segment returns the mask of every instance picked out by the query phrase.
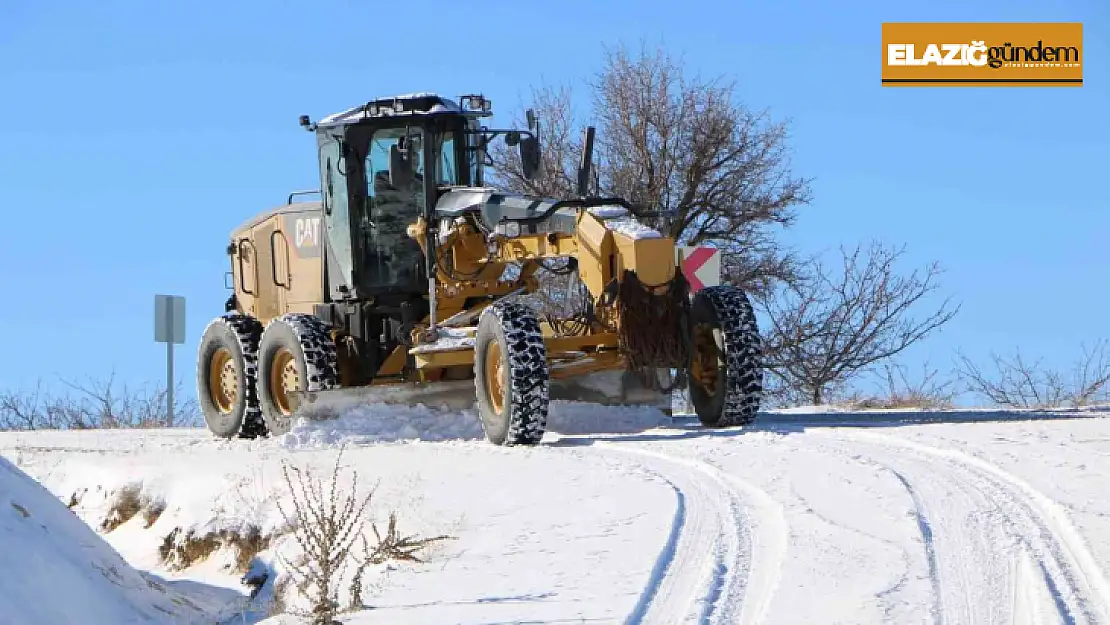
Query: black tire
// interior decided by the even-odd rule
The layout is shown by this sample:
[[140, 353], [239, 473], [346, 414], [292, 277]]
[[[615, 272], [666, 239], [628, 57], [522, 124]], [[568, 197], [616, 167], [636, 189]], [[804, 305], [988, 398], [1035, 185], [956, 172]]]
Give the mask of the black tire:
[[[705, 288], [696, 293], [691, 308], [691, 343], [688, 387], [690, 400], [701, 423], [711, 427], [727, 427], [751, 424], [755, 419], [762, 400], [763, 388], [762, 343], [753, 309], [745, 293], [736, 287], [722, 285]], [[699, 334], [707, 330], [712, 332], [712, 347], [700, 341]]]
[[275, 384], [275, 368], [285, 369], [290, 363], [295, 371], [295, 383], [288, 386], [302, 392], [313, 392], [333, 389], [339, 386], [336, 348], [328, 326], [316, 316], [302, 313], [288, 313], [271, 321], [262, 333], [259, 345], [258, 366], [258, 391], [261, 413], [270, 435], [277, 436], [289, 432], [298, 406], [295, 396], [290, 395], [285, 385]]
[[[203, 333], [198, 348], [197, 384], [198, 402], [208, 428], [216, 437], [229, 438], [238, 435], [244, 438], [253, 438], [264, 433], [265, 427], [261, 418], [256, 385], [257, 355], [262, 326], [254, 317], [231, 312], [212, 320]], [[226, 368], [228, 378], [214, 379], [214, 368]], [[234, 384], [234, 398], [230, 399], [223, 391]]]
[[[475, 339], [475, 381], [479, 419], [487, 440], [497, 445], [534, 445], [539, 443], [545, 431], [548, 415], [550, 384], [546, 350], [538, 320], [530, 309], [518, 303], [496, 302], [485, 309], [480, 316]], [[487, 368], [487, 364], [496, 367], [499, 361], [505, 369], [498, 384]]]

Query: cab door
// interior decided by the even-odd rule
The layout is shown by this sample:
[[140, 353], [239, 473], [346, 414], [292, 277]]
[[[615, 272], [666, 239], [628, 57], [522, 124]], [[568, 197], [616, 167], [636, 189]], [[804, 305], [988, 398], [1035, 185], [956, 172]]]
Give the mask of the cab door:
[[329, 138], [320, 145], [321, 194], [324, 206], [325, 260], [329, 296], [332, 301], [343, 299], [354, 292], [354, 283], [352, 237], [348, 188], [348, 161], [341, 153], [339, 141]]
[[[364, 281], [371, 289], [404, 291], [426, 289], [422, 276], [422, 265], [424, 257], [419, 244], [408, 236], [407, 229], [423, 215], [425, 198], [424, 185], [425, 170], [421, 148], [424, 136], [422, 130], [410, 128], [384, 128], [376, 131], [372, 137], [365, 162], [367, 207], [366, 227], [359, 231], [364, 236], [363, 253], [364, 263], [359, 267], [365, 276]], [[411, 171], [409, 175], [395, 177], [391, 175], [390, 164], [402, 150], [409, 153]]]

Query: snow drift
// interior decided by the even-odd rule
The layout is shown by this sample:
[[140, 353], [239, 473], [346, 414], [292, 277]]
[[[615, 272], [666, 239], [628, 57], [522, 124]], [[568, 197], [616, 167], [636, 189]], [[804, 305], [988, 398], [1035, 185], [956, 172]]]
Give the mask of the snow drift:
[[[298, 419], [293, 428], [279, 439], [286, 449], [333, 447], [343, 444], [363, 445], [373, 443], [415, 441], [481, 440], [484, 436], [475, 410], [458, 411], [445, 407], [431, 407], [423, 405], [395, 405], [351, 400], [333, 403], [330, 407], [339, 418], [314, 420], [304, 418]], [[600, 406], [594, 403], [555, 400], [551, 402], [546, 430], [552, 435], [616, 433], [635, 433], [663, 425], [667, 419], [659, 409], [649, 406]]]
[[200, 622], [202, 618], [200, 611], [166, 586], [134, 569], [105, 541], [47, 490], [5, 458], [0, 457], [0, 572], [0, 609], [5, 625], [26, 625], [86, 623]]

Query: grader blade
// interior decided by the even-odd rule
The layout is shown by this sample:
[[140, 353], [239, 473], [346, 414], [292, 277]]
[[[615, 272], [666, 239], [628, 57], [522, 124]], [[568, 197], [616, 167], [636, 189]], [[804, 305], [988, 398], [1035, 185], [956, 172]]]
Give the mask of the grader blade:
[[[348, 410], [361, 406], [377, 404], [392, 405], [423, 405], [431, 408], [458, 411], [468, 411], [474, 408], [476, 399], [474, 380], [460, 380], [429, 383], [410, 383], [344, 388], [322, 391], [297, 393], [298, 405], [297, 415], [312, 420], [323, 420], [340, 417]], [[647, 386], [636, 376], [624, 371], [603, 371], [595, 373], [550, 381], [550, 399], [558, 401], [581, 401], [607, 406], [625, 405], [654, 406], [666, 411], [670, 409], [670, 394]], [[660, 387], [665, 388], [670, 382], [670, 375], [664, 370], [659, 370]], [[459, 418], [470, 418], [469, 414]]]
[[581, 401], [610, 406], [619, 405], [657, 406], [665, 410], [670, 408], [670, 394], [663, 391], [670, 383], [670, 375], [665, 369], [657, 372], [659, 383], [654, 389], [644, 384], [640, 378], [626, 371], [612, 370], [568, 378], [551, 380], [551, 400]]
[[471, 409], [475, 402], [475, 389], [473, 380], [460, 380], [429, 383], [403, 383], [341, 388], [322, 391], [297, 393], [299, 404], [298, 415], [311, 419], [324, 419], [338, 417], [346, 410], [362, 405], [376, 404], [397, 405], [424, 405], [431, 408], [442, 408], [459, 411]]

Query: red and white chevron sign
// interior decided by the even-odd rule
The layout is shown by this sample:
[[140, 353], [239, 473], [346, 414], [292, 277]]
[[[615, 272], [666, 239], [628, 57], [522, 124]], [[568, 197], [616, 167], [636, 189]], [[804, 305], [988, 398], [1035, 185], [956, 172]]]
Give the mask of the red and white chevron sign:
[[708, 286], [716, 286], [720, 284], [721, 263], [719, 250], [711, 247], [677, 247], [678, 261], [680, 267], [691, 287], [691, 292], [696, 292]]

